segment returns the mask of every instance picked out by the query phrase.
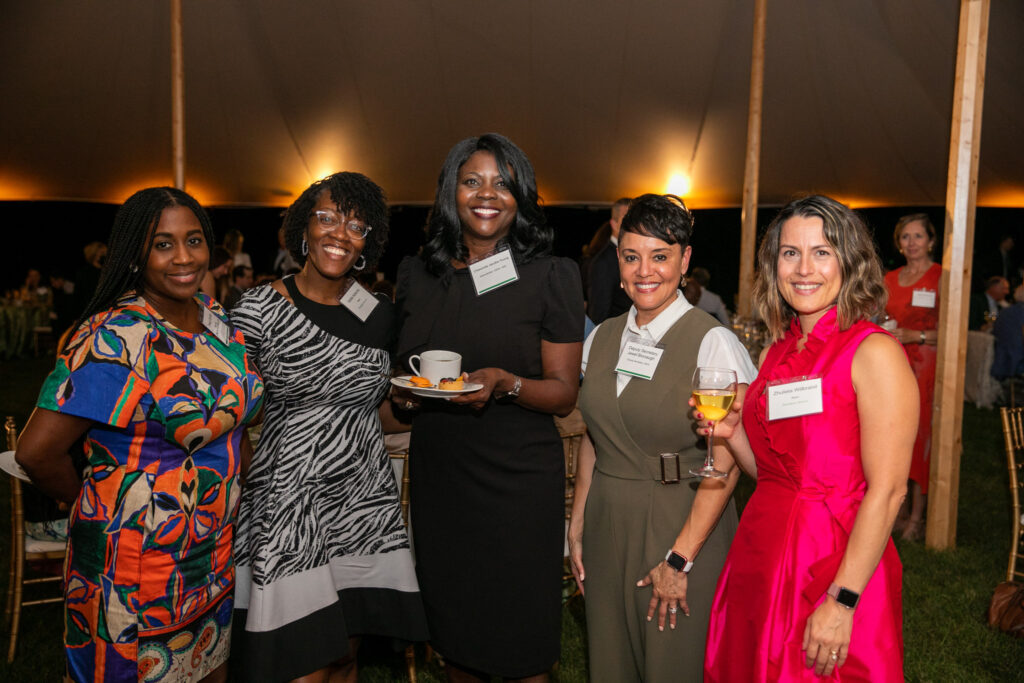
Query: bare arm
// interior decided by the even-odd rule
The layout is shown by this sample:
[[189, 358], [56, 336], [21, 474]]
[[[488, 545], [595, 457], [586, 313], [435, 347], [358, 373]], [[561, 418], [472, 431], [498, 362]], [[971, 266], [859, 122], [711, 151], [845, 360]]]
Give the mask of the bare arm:
[[[700, 550], [715, 527], [739, 480], [740, 472], [729, 450], [717, 438], [713, 448], [716, 467], [729, 475], [725, 479], [704, 478], [701, 482], [687, 518], [671, 549], [695, 563]], [[686, 600], [687, 584], [687, 575], [672, 568], [663, 560], [638, 582], [638, 586], [654, 584], [647, 617], [649, 622], [658, 611], [659, 630], [663, 630], [667, 615], [670, 628], [674, 629], [677, 615], [670, 609], [676, 605], [689, 617], [689, 608]]]
[[[521, 388], [516, 404], [540, 412], [566, 416], [575, 408], [579, 385], [579, 371], [582, 355], [582, 342], [566, 343], [557, 343], [541, 341], [542, 379], [521, 379]], [[468, 374], [468, 381], [483, 384], [483, 388], [475, 392], [450, 399], [452, 403], [471, 405], [476, 408], [482, 408], [495, 392], [508, 392], [514, 388], [516, 375], [501, 368], [484, 368]]]
[[[854, 356], [852, 376], [861, 428], [861, 460], [867, 484], [865, 496], [857, 513], [847, 546], [834, 580], [836, 584], [858, 593], [862, 592], [875, 570], [887, 544], [899, 508], [905, 496], [912, 451], [918, 427], [919, 401], [916, 380], [900, 346], [888, 336], [876, 334], [864, 339]], [[833, 665], [828, 658], [832, 650], [838, 651], [838, 659], [833, 666], [842, 666], [846, 658], [852, 630], [853, 611], [840, 605], [832, 597], [827, 597], [808, 619], [804, 640], [808, 666], [815, 665], [816, 672], [829, 674]]]
[[571, 570], [581, 593], [584, 594], [585, 571], [582, 561], [582, 536], [584, 525], [584, 515], [587, 499], [593, 476], [596, 460], [596, 453], [589, 434], [585, 432], [581, 441], [575, 484], [573, 503], [567, 537]]
[[393, 410], [392, 401], [385, 399], [381, 404], [378, 411], [382, 429], [385, 434], [401, 433], [411, 431], [411, 425], [402, 422], [395, 414]]
[[63, 503], [72, 504], [79, 495], [82, 483], [79, 474], [75, 470], [68, 452], [71, 447], [94, 423], [88, 419], [60, 413], [36, 407], [19, 439], [15, 458], [37, 487], [45, 494]]

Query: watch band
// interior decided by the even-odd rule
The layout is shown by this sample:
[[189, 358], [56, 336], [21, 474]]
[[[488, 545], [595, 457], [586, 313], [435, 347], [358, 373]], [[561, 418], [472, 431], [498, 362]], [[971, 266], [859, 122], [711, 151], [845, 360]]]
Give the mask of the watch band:
[[827, 590], [827, 594], [833, 598], [837, 603], [848, 609], [854, 609], [859, 601], [860, 594], [840, 586], [833, 582]]
[[666, 563], [672, 568], [678, 572], [688, 574], [695, 564], [682, 555], [670, 549], [666, 555], [665, 558]]

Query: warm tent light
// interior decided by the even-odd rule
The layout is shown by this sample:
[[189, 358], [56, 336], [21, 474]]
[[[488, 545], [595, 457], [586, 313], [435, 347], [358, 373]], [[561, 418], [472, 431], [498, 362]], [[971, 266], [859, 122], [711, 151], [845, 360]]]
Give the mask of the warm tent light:
[[685, 198], [689, 193], [691, 189], [691, 180], [688, 175], [681, 173], [676, 173], [671, 176], [668, 181], [665, 189], [666, 193], [673, 194]]

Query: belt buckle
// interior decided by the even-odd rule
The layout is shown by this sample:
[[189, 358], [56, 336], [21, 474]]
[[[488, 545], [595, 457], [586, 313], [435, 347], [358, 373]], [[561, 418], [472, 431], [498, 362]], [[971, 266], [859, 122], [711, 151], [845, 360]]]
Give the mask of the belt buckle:
[[661, 482], [663, 485], [672, 484], [678, 484], [681, 480], [681, 473], [678, 453], [662, 453], [660, 456]]

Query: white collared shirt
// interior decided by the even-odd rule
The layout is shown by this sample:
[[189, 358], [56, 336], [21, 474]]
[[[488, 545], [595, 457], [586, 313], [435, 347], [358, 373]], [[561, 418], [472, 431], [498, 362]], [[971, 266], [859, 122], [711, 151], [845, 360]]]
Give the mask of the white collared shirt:
[[[736, 371], [738, 383], [747, 385], [757, 376], [757, 371], [750, 358], [749, 354], [732, 331], [726, 328], [716, 326], [707, 332], [700, 344], [697, 360], [697, 367], [708, 367], [729, 368]], [[668, 330], [686, 313], [693, 307], [683, 296], [681, 291], [676, 290], [676, 300], [647, 325], [640, 326], [636, 324], [637, 309], [631, 305], [620, 341], [620, 355], [630, 334], [636, 335], [647, 341], [658, 343]], [[590, 349], [599, 325], [586, 339], [583, 349], [582, 372], [586, 373]], [[632, 378], [624, 373], [617, 373], [617, 397], [621, 394]], [[689, 382], [692, 378], [681, 378], [681, 381]]]

